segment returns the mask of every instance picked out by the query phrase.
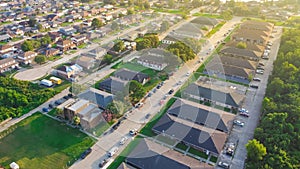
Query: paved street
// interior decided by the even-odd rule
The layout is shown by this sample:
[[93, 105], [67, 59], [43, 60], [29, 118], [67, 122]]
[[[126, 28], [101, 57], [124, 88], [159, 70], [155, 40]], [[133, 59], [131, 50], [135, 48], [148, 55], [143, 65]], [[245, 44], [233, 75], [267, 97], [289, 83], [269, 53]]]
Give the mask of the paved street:
[[258, 75], [254, 76], [261, 79], [261, 82], [251, 82], [251, 84], [255, 84], [260, 87], [257, 89], [249, 88], [247, 93], [245, 102], [244, 107], [249, 110], [250, 116], [249, 118], [239, 116], [236, 118], [244, 122], [246, 126], [242, 127], [235, 126], [230, 136], [229, 141], [230, 142], [236, 143], [237, 140], [239, 140], [232, 162], [230, 157], [222, 153], [220, 160], [230, 163], [231, 162], [231, 169], [240, 169], [244, 168], [244, 164], [246, 159], [247, 153], [245, 145], [247, 144], [249, 140], [253, 139], [254, 131], [259, 121], [261, 113], [260, 111], [261, 109], [262, 103], [265, 93], [269, 75], [271, 74], [273, 67], [273, 61], [276, 59], [280, 44], [280, 38], [282, 30], [278, 27], [276, 27], [277, 31], [275, 38], [271, 39], [273, 46], [271, 47], [270, 60], [265, 60], [259, 61], [265, 64], [265, 70], [263, 75]]
[[[217, 32], [215, 36], [211, 37], [208, 43], [203, 48], [198, 58], [188, 62], [183, 66], [168, 80], [166, 80], [164, 85], [155, 93], [149, 98], [145, 102], [143, 107], [139, 109], [135, 109], [132, 113], [127, 113], [129, 114], [128, 118], [121, 123], [117, 130], [112, 133], [104, 135], [100, 137], [98, 142], [92, 147], [93, 151], [86, 159], [78, 161], [71, 166], [72, 169], [77, 169], [81, 168], [90, 169], [90, 168], [94, 169], [98, 168], [98, 163], [106, 157], [106, 152], [110, 149], [115, 146], [119, 147], [118, 154], [125, 148], [129, 141], [125, 145], [121, 146], [119, 144], [120, 139], [124, 136], [130, 137], [128, 134], [129, 130], [134, 128], [139, 129], [145, 124], [146, 124], [151, 117], [155, 115], [162, 107], [159, 103], [165, 95], [170, 89], [178, 90], [180, 86], [175, 84], [180, 80], [185, 81], [187, 80], [186, 72], [192, 72], [197, 69], [200, 65], [198, 62], [200, 57], [207, 57], [206, 53], [211, 47], [216, 45], [220, 37], [224, 38], [223, 34], [227, 32], [236, 23], [240, 22], [240, 18], [235, 18], [228, 22]], [[145, 115], [148, 114], [152, 114], [150, 118], [146, 120]], [[168, 99], [172, 98], [170, 96]], [[168, 101], [166, 99], [165, 103]]]

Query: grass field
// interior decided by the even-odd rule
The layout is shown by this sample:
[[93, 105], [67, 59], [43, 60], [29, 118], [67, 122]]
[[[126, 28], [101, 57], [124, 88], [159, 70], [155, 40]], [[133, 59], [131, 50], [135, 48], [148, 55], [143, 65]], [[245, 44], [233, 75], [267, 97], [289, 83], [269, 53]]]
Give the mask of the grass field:
[[25, 169], [34, 169], [38, 168], [49, 169], [59, 169], [66, 168], [74, 162], [76, 158], [78, 158], [82, 152], [92, 145], [94, 142], [91, 138], [75, 129], [69, 127], [62, 123], [56, 121], [39, 113], [37, 113], [32, 116], [27, 118], [15, 126], [13, 131], [8, 135], [0, 140], [0, 164], [4, 165], [7, 169], [10, 163], [14, 161], [19, 164], [20, 168]]

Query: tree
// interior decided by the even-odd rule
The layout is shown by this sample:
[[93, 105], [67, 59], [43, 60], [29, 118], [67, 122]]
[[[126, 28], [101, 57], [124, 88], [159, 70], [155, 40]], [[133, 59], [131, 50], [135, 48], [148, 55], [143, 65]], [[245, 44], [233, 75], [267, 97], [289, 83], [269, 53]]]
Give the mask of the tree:
[[80, 123], [80, 118], [78, 116], [74, 116], [73, 118], [73, 122], [75, 125], [79, 125]]
[[114, 4], [116, 4], [116, 0], [103, 0], [103, 3], [108, 4], [116, 5]]
[[40, 32], [41, 31], [43, 30], [43, 26], [41, 24], [37, 24], [37, 28]]
[[113, 59], [112, 55], [106, 54], [103, 59], [103, 61], [107, 63], [108, 64], [110, 64], [111, 63]]
[[169, 29], [170, 25], [168, 21], [163, 21], [160, 28], [160, 31], [163, 32], [167, 31]]
[[101, 22], [98, 18], [94, 18], [92, 21], [92, 25], [90, 25], [94, 28], [101, 28], [99, 27], [103, 26], [102, 20]]
[[136, 48], [138, 51], [143, 49], [150, 48], [151, 48], [151, 43], [149, 39], [142, 39], [144, 40], [137, 41], [137, 45]]
[[244, 42], [241, 42], [237, 43], [236, 47], [240, 49], [246, 49], [247, 48], [247, 44]]
[[146, 9], [150, 9], [150, 7], [151, 7], [149, 2], [147, 1], [145, 2], [144, 3], [144, 8]]
[[195, 58], [196, 56], [192, 49], [188, 46], [182, 42], [179, 41], [175, 43], [168, 46], [167, 49], [167, 50], [180, 58], [183, 62], [187, 62], [187, 61]]
[[168, 4], [169, 8], [174, 8], [175, 6], [175, 1], [173, 0], [168, 0]]
[[124, 103], [120, 101], [115, 101], [114, 99], [114, 101], [108, 104], [106, 109], [112, 113], [116, 115], [121, 115], [126, 111], [126, 107]]
[[134, 10], [135, 9], [130, 8], [128, 9], [127, 10], [127, 14], [129, 15], [133, 15], [135, 13]]
[[193, 0], [192, 2], [192, 6], [195, 8], [200, 7], [202, 4], [201, 0]]
[[24, 40], [26, 41], [21, 45], [21, 49], [25, 52], [28, 51], [32, 51], [34, 48], [32, 41], [28, 40]]
[[115, 44], [113, 47], [114, 50], [118, 52], [120, 52], [124, 50], [125, 48], [124, 42], [123, 41], [119, 41], [116, 43]]
[[28, 23], [30, 27], [34, 27], [35, 26], [37, 22], [35, 18], [33, 18], [33, 17], [29, 19]]
[[266, 154], [267, 154], [266, 147], [258, 141], [255, 139], [251, 140], [249, 140], [249, 141], [246, 145], [247, 152], [247, 156], [254, 162], [256, 162], [261, 161]]
[[41, 64], [46, 62], [46, 60], [47, 60], [45, 55], [40, 55], [36, 56], [34, 60], [35, 60], [36, 63]]
[[142, 85], [142, 84], [134, 80], [133, 80], [129, 82], [129, 99], [132, 104], [136, 104], [137, 103], [145, 96], [146, 92], [146, 91]]
[[112, 30], [119, 30], [120, 28], [119, 24], [115, 21], [113, 21], [111, 27]]
[[48, 34], [46, 35], [40, 39], [40, 41], [41, 45], [46, 46], [52, 42], [51, 39], [51, 38]]

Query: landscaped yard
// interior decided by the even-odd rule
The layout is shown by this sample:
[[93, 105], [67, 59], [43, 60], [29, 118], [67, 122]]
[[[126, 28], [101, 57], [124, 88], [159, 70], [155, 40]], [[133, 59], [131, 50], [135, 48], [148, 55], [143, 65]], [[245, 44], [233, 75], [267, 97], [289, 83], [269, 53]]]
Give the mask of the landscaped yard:
[[[58, 122], [40, 113], [36, 113], [16, 125], [14, 130], [8, 135], [0, 140], [0, 164], [4, 165], [7, 168], [9, 168], [9, 164], [14, 161], [19, 164], [20, 168], [25, 169], [33, 169], [37, 168], [50, 169], [56, 168], [61, 169], [71, 165], [80, 155], [83, 151], [92, 146], [94, 142], [91, 138], [75, 129], [66, 126], [66, 124]], [[0, 134], [6, 133], [4, 132]]]
[[208, 158], [208, 154], [207, 156], [206, 153], [203, 152], [195, 149], [191, 147], [188, 152], [195, 155], [203, 158], [206, 159]]
[[189, 147], [188, 146], [182, 143], [178, 143], [176, 146], [176, 148], [180, 149], [184, 151], [187, 151], [185, 150]]

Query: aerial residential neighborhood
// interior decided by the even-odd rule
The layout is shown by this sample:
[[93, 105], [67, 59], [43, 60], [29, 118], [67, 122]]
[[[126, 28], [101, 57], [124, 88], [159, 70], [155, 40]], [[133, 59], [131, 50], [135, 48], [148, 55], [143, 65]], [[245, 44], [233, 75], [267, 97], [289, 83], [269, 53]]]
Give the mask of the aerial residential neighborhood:
[[0, 4], [0, 169], [100, 169], [230, 169], [295, 169], [300, 167], [299, 151], [300, 153], [300, 116], [299, 111], [300, 63], [299, 42], [300, 10], [298, 1], [244, 1], [188, 0], [74, 0], [70, 1], [44, 0], [2, 0]]

